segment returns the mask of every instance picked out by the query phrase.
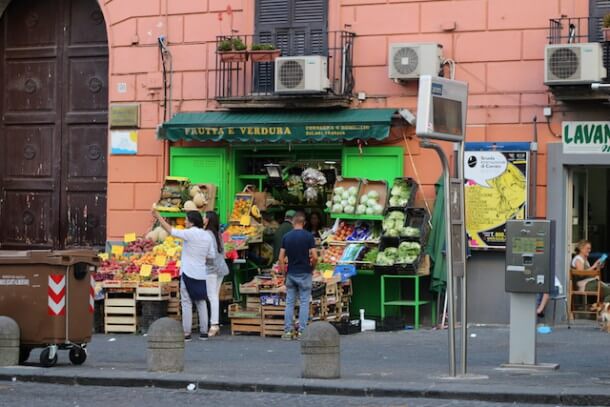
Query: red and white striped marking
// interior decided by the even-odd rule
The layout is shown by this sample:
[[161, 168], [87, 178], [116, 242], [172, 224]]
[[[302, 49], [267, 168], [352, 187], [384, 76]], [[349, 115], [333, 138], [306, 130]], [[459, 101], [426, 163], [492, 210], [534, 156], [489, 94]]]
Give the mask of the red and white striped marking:
[[66, 291], [66, 277], [62, 274], [50, 274], [48, 281], [48, 313], [52, 316], [56, 316], [65, 315]]
[[95, 287], [95, 281], [92, 274], [90, 277], [90, 283], [89, 302], [89, 311], [90, 313], [94, 313], [94, 307]]

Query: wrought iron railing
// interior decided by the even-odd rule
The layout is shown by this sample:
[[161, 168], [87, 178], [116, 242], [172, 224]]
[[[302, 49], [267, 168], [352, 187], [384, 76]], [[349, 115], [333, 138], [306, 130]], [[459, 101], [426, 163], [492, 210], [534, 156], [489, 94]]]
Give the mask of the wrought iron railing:
[[598, 17], [579, 17], [575, 18], [567, 17], [549, 19], [548, 44], [562, 44], [592, 42], [600, 42], [603, 49], [603, 62], [608, 76], [605, 78], [607, 82], [610, 75], [610, 41], [606, 41], [602, 31], [603, 25], [602, 18]]
[[[335, 31], [318, 34], [287, 30], [279, 35], [274, 35], [271, 40], [254, 35], [217, 36], [216, 42], [215, 81], [215, 97], [219, 102], [233, 100], [250, 100], [276, 98], [283, 97], [275, 93], [275, 62], [256, 62], [250, 57], [253, 44], [262, 43], [271, 44], [281, 52], [281, 56], [294, 56], [319, 55], [327, 57], [327, 72], [330, 86], [327, 92], [321, 93], [315, 96], [343, 98], [351, 97], [354, 86], [353, 66], [354, 42], [355, 34], [347, 31]], [[246, 47], [245, 60], [244, 55], [228, 58], [226, 54], [219, 53], [219, 47], [236, 38]]]

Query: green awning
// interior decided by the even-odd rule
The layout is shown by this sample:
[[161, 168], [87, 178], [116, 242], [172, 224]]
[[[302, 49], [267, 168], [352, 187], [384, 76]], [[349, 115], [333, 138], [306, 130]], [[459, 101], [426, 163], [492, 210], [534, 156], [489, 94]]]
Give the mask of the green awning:
[[381, 140], [388, 137], [391, 119], [397, 109], [345, 109], [343, 110], [306, 111], [252, 112], [215, 111], [195, 113], [178, 113], [160, 127], [158, 134], [159, 138], [174, 141], [181, 140], [243, 142], [303, 142], [318, 141], [339, 142], [344, 140], [365, 139]]

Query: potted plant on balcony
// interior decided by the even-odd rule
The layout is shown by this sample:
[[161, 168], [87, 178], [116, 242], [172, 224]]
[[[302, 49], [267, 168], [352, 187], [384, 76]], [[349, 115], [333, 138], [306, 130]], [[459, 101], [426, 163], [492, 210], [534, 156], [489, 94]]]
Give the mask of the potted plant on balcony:
[[242, 62], [246, 61], [248, 56], [246, 50], [246, 46], [242, 40], [238, 37], [224, 39], [219, 42], [217, 47], [217, 51], [221, 58], [221, 62]]
[[253, 44], [250, 53], [250, 57], [253, 62], [272, 62], [279, 56], [281, 51], [271, 44]]
[[607, 14], [602, 17], [602, 29], [603, 37], [604, 41], [610, 41], [610, 13]]

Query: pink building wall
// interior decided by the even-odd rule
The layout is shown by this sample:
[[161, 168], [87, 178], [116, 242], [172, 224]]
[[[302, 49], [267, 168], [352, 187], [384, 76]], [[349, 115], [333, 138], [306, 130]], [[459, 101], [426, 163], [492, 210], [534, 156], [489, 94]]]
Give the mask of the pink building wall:
[[[416, 109], [417, 90], [416, 82], [406, 85], [397, 84], [388, 79], [387, 57], [389, 42], [438, 42], [444, 46], [444, 57], [456, 61], [456, 79], [469, 82], [470, 91], [466, 141], [532, 141], [533, 135], [532, 117], [536, 116], [543, 122], [542, 108], [553, 103], [543, 83], [543, 53], [549, 19], [565, 15], [576, 17], [588, 15], [588, 1], [581, 0], [329, 0], [329, 30], [349, 30], [355, 32], [355, 92], [365, 92], [368, 98], [363, 102], [355, 101], [352, 107], [390, 107]], [[158, 35], [166, 35], [173, 58], [173, 111], [201, 111], [219, 108], [214, 101], [215, 36], [237, 30], [241, 35], [254, 32], [254, 0], [99, 0], [107, 22], [110, 51], [110, 103], [138, 103], [140, 107], [139, 153], [135, 156], [109, 156], [108, 182], [108, 239], [118, 238], [126, 231], [144, 232], [151, 224], [150, 207], [158, 197], [160, 185], [168, 170], [168, 144], [155, 139], [155, 129], [163, 120], [161, 63], [157, 42]], [[433, 152], [421, 150], [411, 129], [404, 134], [409, 139], [405, 160], [405, 175], [419, 178], [427, 199], [434, 199], [434, 185], [440, 174], [440, 165]], [[546, 216], [546, 143], [559, 141], [544, 122], [538, 125], [539, 149], [537, 216]], [[561, 134], [558, 119], [549, 126], [555, 134]]]

